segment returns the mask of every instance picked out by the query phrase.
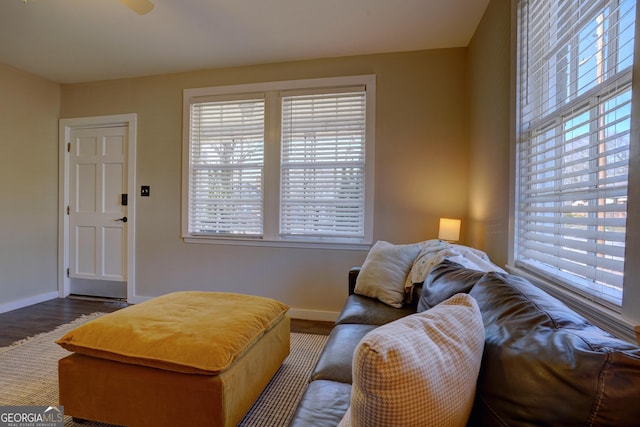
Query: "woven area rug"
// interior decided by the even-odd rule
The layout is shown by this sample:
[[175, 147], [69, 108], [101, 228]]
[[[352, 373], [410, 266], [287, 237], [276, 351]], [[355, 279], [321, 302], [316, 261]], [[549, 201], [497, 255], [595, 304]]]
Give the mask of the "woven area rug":
[[[35, 336], [0, 349], [0, 406], [41, 406], [58, 405], [57, 361], [70, 353], [54, 343], [56, 339], [79, 325], [102, 315], [104, 313], [93, 313], [61, 326], [52, 331]], [[310, 374], [328, 337], [323, 335], [291, 333], [291, 352], [270, 383], [239, 425], [243, 427], [275, 427], [288, 425], [300, 397], [306, 386]], [[106, 427], [110, 425], [94, 422], [75, 423], [70, 416], [65, 416], [65, 427]]]

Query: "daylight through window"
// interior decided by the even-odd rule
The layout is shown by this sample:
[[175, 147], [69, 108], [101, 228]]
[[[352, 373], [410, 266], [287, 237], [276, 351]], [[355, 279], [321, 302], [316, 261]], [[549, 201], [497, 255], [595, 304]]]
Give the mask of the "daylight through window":
[[538, 0], [519, 2], [519, 71], [517, 157], [517, 191], [515, 249], [516, 264], [610, 306], [619, 307], [622, 301], [627, 207], [629, 144], [631, 121], [631, 70], [633, 62], [635, 15], [635, 0], [578, 1]]

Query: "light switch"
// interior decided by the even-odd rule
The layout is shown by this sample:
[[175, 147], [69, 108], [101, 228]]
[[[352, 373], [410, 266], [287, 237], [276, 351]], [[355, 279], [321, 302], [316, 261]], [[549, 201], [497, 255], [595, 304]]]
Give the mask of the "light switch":
[[146, 185], [142, 185], [144, 186], [141, 186], [141, 197], [149, 197], [150, 195], [150, 186]]

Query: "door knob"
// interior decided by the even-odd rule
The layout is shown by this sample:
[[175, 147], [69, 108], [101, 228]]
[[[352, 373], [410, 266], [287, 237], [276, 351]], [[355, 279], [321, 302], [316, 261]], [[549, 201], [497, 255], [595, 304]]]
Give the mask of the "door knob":
[[120, 222], [126, 223], [128, 220], [129, 219], [125, 216], [121, 218], [119, 218], [113, 221], [122, 221]]

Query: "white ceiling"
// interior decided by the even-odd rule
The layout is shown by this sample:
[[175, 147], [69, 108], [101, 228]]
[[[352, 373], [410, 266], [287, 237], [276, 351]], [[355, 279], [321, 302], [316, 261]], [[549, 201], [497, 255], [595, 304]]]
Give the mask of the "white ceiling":
[[467, 46], [490, 0], [152, 0], [156, 7], [148, 14], [140, 17], [117, 0], [26, 0], [0, 0], [0, 62], [60, 83], [68, 83], [177, 72], [213, 68], [351, 55]]

